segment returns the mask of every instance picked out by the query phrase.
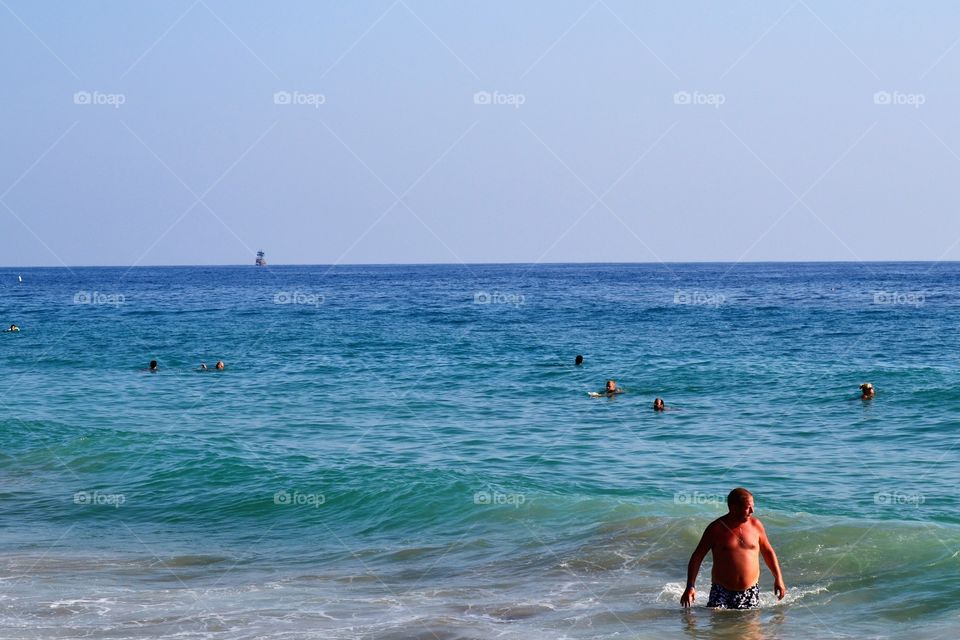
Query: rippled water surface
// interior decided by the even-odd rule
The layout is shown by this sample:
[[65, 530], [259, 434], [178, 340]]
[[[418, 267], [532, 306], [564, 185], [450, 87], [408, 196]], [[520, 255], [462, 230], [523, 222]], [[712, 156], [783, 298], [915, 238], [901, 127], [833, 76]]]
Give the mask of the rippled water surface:
[[[960, 266], [950, 263], [865, 264], [534, 265], [30, 269], [0, 269], [0, 325], [22, 328], [0, 336], [0, 638], [824, 638], [954, 638], [960, 625], [960, 503], [960, 374]], [[761, 576], [765, 608], [744, 614], [707, 611], [709, 560], [701, 571], [699, 607], [684, 613], [677, 604], [689, 555], [728, 490], [748, 486], [781, 560], [790, 595], [776, 604], [768, 571]], [[610, 377], [626, 391], [613, 399], [587, 397]], [[868, 380], [877, 387], [874, 401], [857, 400], [857, 385]], [[673, 410], [656, 415], [649, 406], [657, 395]], [[225, 371], [196, 371], [221, 359]], [[144, 371], [151, 358], [160, 361], [157, 374]]]

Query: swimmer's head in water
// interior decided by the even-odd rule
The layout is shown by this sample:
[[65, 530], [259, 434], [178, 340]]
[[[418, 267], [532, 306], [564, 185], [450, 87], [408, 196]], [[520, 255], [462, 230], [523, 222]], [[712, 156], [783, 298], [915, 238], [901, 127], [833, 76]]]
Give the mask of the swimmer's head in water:
[[581, 355], [576, 355], [575, 360], [575, 365], [580, 366], [583, 362], [583, 356]]
[[653, 405], [653, 409], [656, 411], [663, 411], [665, 408], [664, 402], [662, 398], [655, 398]]
[[149, 370], [154, 371], [158, 369], [158, 362], [155, 360], [151, 360], [149, 364]]
[[215, 366], [217, 370], [223, 370], [225, 367], [224, 363], [222, 360], [218, 360]]
[[616, 381], [612, 379], [610, 379], [606, 381], [606, 391], [611, 392], [615, 391], [616, 389]]
[[869, 383], [864, 383], [860, 385], [860, 389], [863, 397], [872, 397], [875, 392], [872, 384], [868, 382]]
[[9, 329], [9, 331], [16, 332], [14, 331], [19, 331], [19, 328], [16, 324], [12, 324]]

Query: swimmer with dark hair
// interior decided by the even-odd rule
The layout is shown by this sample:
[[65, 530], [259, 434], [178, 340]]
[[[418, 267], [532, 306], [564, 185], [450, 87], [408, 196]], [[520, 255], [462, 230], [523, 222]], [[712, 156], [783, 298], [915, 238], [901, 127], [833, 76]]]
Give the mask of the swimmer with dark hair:
[[577, 366], [581, 366], [583, 362], [584, 359], [582, 355], [576, 355], [575, 360], [575, 365]]
[[149, 364], [149, 371], [153, 373], [157, 372], [158, 370], [158, 362], [155, 360], [151, 360]]
[[18, 332], [20, 331], [19, 327], [15, 324], [11, 324], [9, 329], [3, 331], [6, 332]]
[[657, 412], [661, 412], [666, 411], [666, 408], [663, 399], [658, 397], [654, 399], [653, 406], [653, 410]]
[[225, 370], [225, 365], [223, 361], [222, 360], [218, 360], [215, 366], [216, 370], [221, 371]]
[[611, 397], [615, 395], [623, 393], [623, 388], [616, 386], [616, 380], [610, 379], [605, 382], [607, 383], [603, 392], [588, 392], [589, 397]]

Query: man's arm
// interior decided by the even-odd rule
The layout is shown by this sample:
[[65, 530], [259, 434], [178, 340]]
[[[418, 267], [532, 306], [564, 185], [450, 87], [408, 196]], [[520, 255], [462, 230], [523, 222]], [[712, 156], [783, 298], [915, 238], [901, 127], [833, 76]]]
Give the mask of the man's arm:
[[687, 585], [681, 597], [681, 605], [684, 607], [690, 607], [695, 599], [696, 591], [694, 586], [702, 562], [710, 550], [712, 545], [712, 523], [704, 532], [698, 545], [691, 556], [688, 566], [687, 577]]
[[776, 554], [766, 535], [765, 529], [758, 519], [758, 524], [760, 531], [760, 541], [759, 539], [760, 552], [766, 565], [773, 575], [774, 579], [774, 592], [777, 596], [778, 600], [782, 600], [786, 594], [786, 589]]

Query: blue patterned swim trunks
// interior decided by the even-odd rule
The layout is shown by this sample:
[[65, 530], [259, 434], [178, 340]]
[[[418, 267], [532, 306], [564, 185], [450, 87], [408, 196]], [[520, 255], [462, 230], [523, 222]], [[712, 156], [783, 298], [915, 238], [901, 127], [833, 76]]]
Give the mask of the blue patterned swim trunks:
[[717, 584], [712, 584], [709, 596], [707, 607], [722, 609], [736, 609], [741, 610], [758, 608], [760, 605], [760, 592], [759, 583], [744, 591], [731, 591]]

